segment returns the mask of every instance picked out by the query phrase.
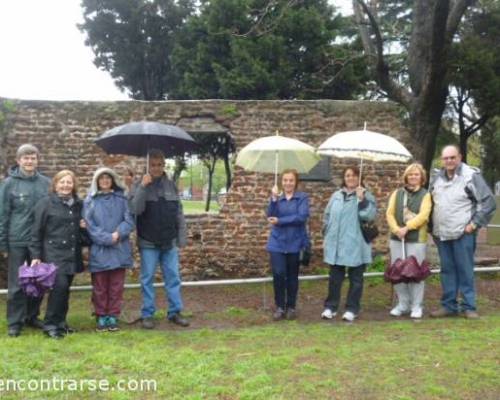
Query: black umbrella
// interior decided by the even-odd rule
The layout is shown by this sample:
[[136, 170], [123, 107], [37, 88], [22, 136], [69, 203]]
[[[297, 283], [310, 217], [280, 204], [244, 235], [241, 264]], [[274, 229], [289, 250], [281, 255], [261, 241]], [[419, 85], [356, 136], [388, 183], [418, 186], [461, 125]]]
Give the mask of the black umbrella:
[[118, 126], [103, 133], [95, 142], [99, 146], [108, 154], [120, 154], [136, 156], [147, 156], [150, 150], [155, 149], [162, 150], [166, 157], [181, 155], [195, 150], [199, 147], [192, 137], [182, 129], [176, 126], [164, 124], [156, 122], [142, 121], [138, 122], [132, 122]]

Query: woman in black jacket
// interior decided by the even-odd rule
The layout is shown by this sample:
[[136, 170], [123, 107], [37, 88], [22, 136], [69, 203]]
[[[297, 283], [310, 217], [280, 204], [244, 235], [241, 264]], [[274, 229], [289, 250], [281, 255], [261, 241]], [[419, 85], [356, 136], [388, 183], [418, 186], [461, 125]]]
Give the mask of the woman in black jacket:
[[69, 299], [69, 290], [75, 273], [81, 272], [83, 267], [81, 247], [85, 233], [85, 223], [82, 218], [82, 201], [76, 196], [77, 182], [74, 173], [68, 170], [62, 170], [53, 177], [51, 189], [52, 193], [40, 200], [35, 207], [35, 218], [32, 233], [32, 240], [30, 248], [33, 266], [41, 262], [52, 263], [58, 266], [55, 284], [49, 295], [44, 322], [44, 332], [48, 337], [56, 339], [63, 338], [65, 334], [71, 331], [68, 327], [66, 321]]

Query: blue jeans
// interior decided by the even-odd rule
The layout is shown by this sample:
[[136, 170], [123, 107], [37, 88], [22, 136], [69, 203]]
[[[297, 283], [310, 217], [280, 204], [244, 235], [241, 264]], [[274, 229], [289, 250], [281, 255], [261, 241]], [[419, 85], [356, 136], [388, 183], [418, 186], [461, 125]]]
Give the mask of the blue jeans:
[[[441, 262], [441, 271], [440, 275], [441, 279], [442, 293], [441, 303], [444, 308], [450, 312], [456, 313], [460, 311], [476, 310], [476, 300], [474, 280], [474, 255], [476, 244], [476, 234], [464, 234], [460, 238], [453, 240], [442, 241], [435, 239]], [[459, 307], [457, 299], [460, 292], [463, 299]]]
[[140, 276], [143, 301], [141, 313], [142, 318], [148, 318], [153, 316], [156, 310], [155, 299], [154, 278], [157, 264], [160, 264], [164, 282], [164, 287], [168, 302], [168, 312], [167, 317], [170, 318], [181, 311], [183, 307], [181, 296], [181, 281], [179, 271], [178, 247], [174, 247], [168, 250], [163, 250], [155, 248], [140, 248], [141, 264], [141, 272]]
[[298, 281], [300, 261], [299, 253], [286, 253], [270, 252], [270, 256], [273, 275], [273, 280], [275, 300], [276, 307], [283, 309], [294, 309], [296, 306], [296, 302], [299, 284], [299, 279]]

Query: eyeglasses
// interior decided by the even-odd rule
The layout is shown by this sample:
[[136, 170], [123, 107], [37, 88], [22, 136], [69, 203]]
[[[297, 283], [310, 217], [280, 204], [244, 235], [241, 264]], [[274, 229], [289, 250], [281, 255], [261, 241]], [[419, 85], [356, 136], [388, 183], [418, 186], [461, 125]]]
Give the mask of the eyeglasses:
[[453, 160], [457, 158], [457, 156], [451, 156], [447, 157], [442, 157], [442, 160], [446, 161], [447, 160]]

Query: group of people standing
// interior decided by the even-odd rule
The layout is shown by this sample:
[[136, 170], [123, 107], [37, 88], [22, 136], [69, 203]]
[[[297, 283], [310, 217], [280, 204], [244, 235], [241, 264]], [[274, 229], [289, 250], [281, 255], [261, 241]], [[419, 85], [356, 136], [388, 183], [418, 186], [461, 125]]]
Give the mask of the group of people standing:
[[[403, 185], [391, 194], [385, 217], [390, 229], [390, 251], [391, 263], [414, 255], [419, 264], [425, 260], [429, 230], [438, 248], [441, 264], [441, 284], [442, 288], [441, 307], [430, 313], [431, 317], [455, 316], [461, 313], [468, 319], [477, 318], [474, 278], [474, 258], [476, 233], [479, 228], [487, 225], [495, 212], [496, 206], [493, 194], [485, 182], [479, 170], [462, 162], [459, 150], [455, 145], [444, 146], [441, 156], [442, 169], [436, 170], [427, 190], [427, 174], [422, 165], [415, 163], [408, 166], [403, 175]], [[335, 318], [340, 308], [341, 289], [347, 271], [349, 286], [342, 319], [352, 323], [360, 313], [363, 288], [363, 273], [372, 260], [371, 242], [363, 235], [362, 225], [375, 220], [377, 212], [375, 197], [363, 184], [357, 167], [352, 166], [343, 170], [341, 188], [332, 194], [323, 215], [323, 260], [330, 266], [328, 292], [320, 318], [330, 320]], [[299, 282], [300, 254], [309, 244], [307, 225], [309, 214], [309, 201], [307, 193], [297, 191], [299, 174], [294, 170], [285, 170], [282, 174], [282, 192], [276, 187], [272, 188], [267, 215], [271, 230], [267, 246], [272, 267], [276, 308], [273, 314], [274, 320], [296, 319], [296, 305]], [[407, 314], [416, 319], [423, 317], [424, 281], [393, 285], [399, 302], [389, 313], [397, 317]], [[459, 304], [459, 294], [463, 298]]]
[[[178, 251], [186, 242], [186, 229], [182, 206], [174, 184], [164, 173], [165, 160], [162, 151], [152, 150], [149, 159], [149, 172], [128, 190], [116, 172], [109, 168], [100, 168], [95, 172], [86, 198], [82, 201], [78, 196], [78, 180], [73, 171], [61, 170], [50, 180], [38, 172], [39, 150], [31, 144], [24, 144], [18, 148], [16, 155], [17, 165], [9, 170], [9, 176], [0, 184], [0, 250], [7, 259], [8, 269], [8, 289], [7, 310], [8, 336], [19, 336], [26, 325], [43, 330], [49, 338], [60, 339], [74, 330], [66, 322], [69, 303], [70, 286], [76, 273], [83, 271], [82, 246], [90, 246], [89, 261], [92, 283], [92, 296], [97, 332], [119, 330], [118, 321], [122, 306], [126, 269], [133, 266], [132, 248], [129, 238], [136, 226], [141, 259], [141, 285], [143, 297], [142, 324], [145, 329], [154, 329], [155, 295], [153, 283], [156, 266], [160, 263], [165, 283], [165, 289], [169, 304], [168, 320], [180, 326], [188, 326], [190, 322], [180, 315], [183, 306], [181, 298]], [[26, 262], [33, 267], [42, 262], [53, 263], [58, 267], [54, 286], [48, 296], [46, 313], [43, 320], [39, 319], [41, 299], [25, 296], [18, 282], [19, 267]]]
[[[90, 246], [89, 266], [93, 288], [92, 295], [97, 331], [116, 331], [122, 306], [126, 270], [134, 265], [129, 235], [136, 229], [141, 262], [140, 277], [143, 302], [141, 313], [142, 326], [146, 329], [154, 328], [155, 303], [154, 278], [157, 265], [161, 267], [168, 304], [167, 320], [184, 327], [190, 324], [181, 314], [183, 308], [178, 249], [186, 245], [186, 224], [176, 185], [164, 174], [165, 158], [160, 150], [152, 150], [149, 155], [148, 171], [140, 180], [132, 184], [133, 176], [127, 175], [129, 188], [114, 171], [106, 167], [96, 170], [86, 197], [83, 201], [78, 198], [78, 179], [74, 172], [63, 169], [50, 180], [38, 172], [39, 150], [29, 143], [17, 148], [16, 163], [0, 186], [0, 250], [7, 259], [8, 267], [7, 319], [9, 336], [18, 337], [25, 325], [42, 329], [49, 338], [59, 339], [73, 331], [67, 322], [70, 287], [75, 274], [83, 270], [82, 246]], [[451, 145], [442, 150], [443, 168], [436, 173], [426, 190], [427, 174], [421, 164], [411, 164], [403, 174], [403, 186], [391, 193], [386, 215], [391, 234], [390, 243], [391, 260], [412, 255], [420, 262], [425, 260], [428, 224], [432, 223], [432, 234], [440, 255], [442, 291], [441, 308], [430, 314], [436, 317], [457, 315], [460, 311], [468, 318], [477, 318], [474, 281], [475, 232], [491, 220], [496, 207], [493, 195], [478, 170], [462, 162], [458, 147]], [[341, 289], [347, 271], [349, 287], [342, 319], [351, 322], [360, 314], [364, 271], [372, 261], [371, 243], [363, 234], [363, 224], [374, 221], [377, 213], [375, 196], [363, 185], [358, 167], [350, 166], [343, 171], [341, 188], [332, 194], [323, 216], [324, 261], [330, 266], [328, 292], [321, 315], [322, 319], [333, 319], [340, 310]], [[282, 172], [281, 191], [273, 186], [267, 213], [271, 230], [267, 246], [272, 267], [275, 301], [274, 320], [295, 319], [301, 252], [309, 246], [307, 223], [310, 214], [308, 194], [298, 191], [299, 177], [295, 169]], [[19, 268], [26, 262], [34, 267], [42, 262], [58, 265], [55, 285], [49, 294], [44, 321], [39, 319], [41, 298], [26, 297], [18, 283]], [[423, 312], [424, 282], [395, 284], [398, 303], [390, 312], [394, 317], [409, 313], [412, 318], [422, 318]], [[457, 302], [458, 294], [462, 294], [462, 303]]]

